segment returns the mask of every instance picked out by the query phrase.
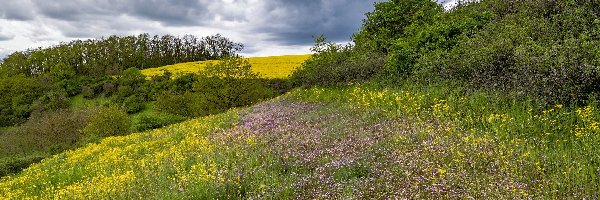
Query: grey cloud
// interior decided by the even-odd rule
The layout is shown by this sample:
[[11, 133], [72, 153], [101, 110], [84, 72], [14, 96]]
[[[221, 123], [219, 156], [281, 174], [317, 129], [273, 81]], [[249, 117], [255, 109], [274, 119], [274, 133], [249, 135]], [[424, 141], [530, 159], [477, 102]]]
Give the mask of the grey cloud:
[[0, 41], [6, 41], [11, 40], [16, 37], [15, 36], [15, 35], [10, 34], [6, 34], [0, 33]]
[[[221, 22], [241, 22], [248, 26], [242, 29], [250, 33], [263, 33], [269, 35], [271, 39], [290, 45], [303, 45], [312, 43], [312, 36], [323, 34], [331, 40], [338, 41], [344, 41], [349, 39], [352, 33], [358, 29], [365, 12], [370, 11], [375, 0], [309, 0], [305, 1], [289, 0], [265, 0], [259, 3], [242, 0], [235, 0], [228, 8], [223, 1], [203, 0], [175, 0], [171, 1], [151, 0], [133, 0], [127, 1], [107, 0], [103, 1], [83, 0], [60, 1], [56, 0], [32, 0], [35, 9], [41, 17], [66, 22], [70, 24], [53, 24], [64, 36], [75, 38], [97, 36], [101, 34], [125, 32], [132, 29], [135, 24], [127, 24], [127, 22], [117, 21], [118, 17], [125, 15], [153, 22], [158, 22], [164, 26], [170, 27], [177, 26], [222, 26]], [[259, 12], [242, 12], [228, 10], [238, 5], [242, 11], [244, 6], [257, 6], [256, 4], [264, 6]], [[263, 19], [258, 22], [254, 19]]]
[[170, 1], [150, 0], [152, 1], [140, 0], [134, 0], [129, 2], [127, 13], [131, 15], [160, 22], [168, 26], [200, 25], [205, 24], [212, 17], [212, 13], [207, 8], [206, 3], [199, 1], [178, 0]]
[[363, 0], [347, 1], [341, 0], [317, 0], [305, 1], [283, 0], [273, 0], [271, 6], [267, 9], [271, 11], [267, 16], [272, 23], [264, 25], [267, 27], [258, 27], [256, 30], [266, 29], [275, 39], [283, 43], [297, 45], [304, 45], [312, 43], [312, 37], [324, 34], [329, 40], [338, 41], [347, 41], [353, 33], [358, 30], [365, 13], [372, 10], [374, 0], [365, 1]]
[[127, 15], [167, 24], [188, 25], [197, 25], [206, 20], [208, 12], [202, 1], [178, 0], [167, 1], [157, 0], [132, 0], [128, 1], [110, 0], [99, 1], [91, 0], [72, 0], [68, 1], [52, 0], [33, 0], [35, 6], [41, 15], [48, 18], [74, 22], [82, 22], [91, 19], [96, 19], [100, 18], [106, 20], [123, 15]]
[[[31, 33], [33, 40], [50, 40], [58, 35], [52, 35], [47, 33], [57, 33], [68, 38], [96, 38], [113, 34], [120, 35], [143, 32], [154, 34], [169, 32], [172, 28], [187, 27], [210, 30], [224, 30], [223, 35], [242, 35], [247, 47], [261, 48], [255, 44], [266, 41], [270, 44], [290, 46], [301, 46], [312, 45], [314, 36], [323, 34], [330, 40], [338, 42], [348, 41], [354, 32], [359, 29], [366, 12], [372, 11], [374, 3], [382, 0], [215, 0], [130, 0], [126, 1], [116, 0], [0, 0], [2, 5], [0, 9], [0, 18], [12, 20], [29, 20], [41, 25]], [[0, 40], [12, 39], [8, 35], [0, 36]], [[438, 0], [448, 3], [456, 0]]]
[[131, 4], [129, 1], [107, 0], [100, 1], [92, 0], [71, 0], [67, 1], [55, 0], [33, 0], [36, 10], [39, 14], [45, 18], [73, 22], [83, 23], [93, 19], [100, 19], [109, 21], [115, 17], [128, 13], [126, 11]]
[[4, 19], [21, 21], [25, 21], [32, 20], [34, 16], [30, 6], [29, 1], [8, 1], [4, 2], [0, 2], [1, 6], [0, 7], [0, 18]]

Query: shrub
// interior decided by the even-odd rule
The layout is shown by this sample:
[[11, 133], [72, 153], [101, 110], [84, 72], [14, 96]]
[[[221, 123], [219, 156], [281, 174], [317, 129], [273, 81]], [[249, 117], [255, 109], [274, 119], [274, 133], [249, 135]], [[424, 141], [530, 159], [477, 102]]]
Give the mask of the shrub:
[[81, 94], [82, 94], [84, 98], [89, 99], [94, 98], [96, 94], [95, 95], [95, 91], [91, 88], [93, 87], [87, 86], [82, 86], [81, 89]]
[[153, 114], [148, 114], [140, 115], [134, 123], [133, 128], [136, 132], [140, 132], [144, 131], [163, 127], [172, 124], [178, 123], [183, 121], [187, 119], [186, 117], [175, 115], [159, 113], [151, 113]]
[[124, 99], [123, 104], [123, 106], [126, 112], [130, 114], [132, 113], [136, 113], [144, 109], [146, 104], [145, 98], [143, 98], [143, 96], [135, 94]]
[[46, 153], [35, 153], [30, 155], [24, 156], [18, 156], [6, 157], [0, 158], [0, 177], [20, 172], [21, 170], [26, 168], [30, 166], [31, 164], [36, 163], [40, 161], [48, 156]]
[[116, 87], [113, 83], [109, 82], [105, 82], [107, 83], [103, 83], [102, 88], [103, 93], [107, 96], [109, 96], [114, 95], [112, 94], [116, 92]]
[[600, 52], [600, 43], [585, 34], [577, 35], [561, 35], [549, 36], [545, 33], [561, 33], [553, 24], [552, 20], [546, 19], [529, 19], [518, 16], [512, 16], [492, 25], [472, 38], [464, 40], [444, 58], [430, 62], [438, 66], [437, 71], [442, 71], [443, 77], [462, 80], [472, 87], [493, 89], [521, 97], [530, 96], [550, 104], [561, 103], [576, 103], [586, 101], [589, 95], [599, 91], [600, 79], [600, 73], [597, 68], [600, 58], [595, 52]]
[[142, 74], [140, 70], [132, 67], [127, 69], [123, 71], [121, 75], [117, 80], [119, 85], [122, 86], [129, 86], [135, 88], [139, 87], [146, 81], [146, 77]]
[[202, 116], [219, 113], [233, 107], [246, 106], [271, 97], [275, 94], [274, 90], [268, 87], [267, 82], [259, 78], [259, 75], [251, 70], [251, 66], [248, 61], [240, 57], [231, 57], [223, 59], [216, 64], [211, 64], [207, 65], [200, 75], [193, 75], [180, 80], [176, 79], [176, 83], [182, 83], [177, 88], [187, 88], [192, 82], [192, 91], [184, 92], [177, 90], [163, 93], [157, 97], [156, 107], [160, 110], [168, 113], [191, 117]]
[[130, 119], [126, 112], [116, 107], [100, 107], [93, 111], [89, 118], [88, 124], [83, 128], [83, 132], [85, 136], [86, 141], [96, 141], [104, 137], [124, 135], [128, 133], [130, 129], [131, 125]]
[[313, 56], [305, 62], [299, 70], [294, 71], [290, 78], [295, 86], [328, 86], [343, 85], [354, 82], [361, 82], [369, 80], [385, 73], [384, 65], [385, 61], [383, 54], [367, 51], [360, 51], [353, 49], [353, 45], [340, 45], [330, 42], [326, 42], [322, 36], [315, 39], [316, 44], [311, 50], [315, 52]]
[[[199, 101], [194, 104], [197, 110], [215, 110], [222, 111], [230, 108], [250, 105], [274, 95], [274, 91], [267, 86], [266, 82], [261, 79], [259, 74], [251, 70], [252, 66], [250, 65], [249, 61], [240, 57], [230, 57], [220, 60], [216, 65], [208, 64], [199, 79], [193, 84], [193, 91], [197, 93], [200, 97]], [[211, 112], [207, 114], [215, 114]]]
[[33, 105], [33, 110], [39, 111], [50, 110], [54, 110], [68, 108], [70, 104], [70, 99], [69, 101], [68, 95], [65, 91], [61, 89], [56, 89], [58, 90], [53, 90], [48, 92], [39, 98]]
[[281, 94], [283, 94], [287, 92], [293, 88], [293, 84], [292, 83], [289, 79], [281, 78], [270, 78], [272, 79], [268, 79], [264, 80], [268, 86], [269, 88], [273, 89], [276, 93]]
[[171, 81], [171, 91], [177, 94], [183, 94], [183, 93], [191, 91], [193, 87], [194, 82], [198, 81], [199, 75], [190, 73], [179, 76]]
[[267, 87], [265, 82], [259, 79], [231, 79], [212, 77], [205, 77], [198, 80], [194, 85], [194, 92], [198, 95], [198, 99], [194, 103], [195, 110], [204, 110], [207, 112], [202, 115], [217, 113], [233, 107], [237, 107], [250, 105], [259, 102], [259, 101], [273, 96], [274, 92], [271, 88]]
[[157, 101], [155, 103], [156, 108], [161, 111], [172, 114], [184, 116], [195, 116], [194, 112], [191, 108], [191, 103], [196, 101], [195, 95], [189, 92], [182, 94], [174, 94], [167, 92], [162, 94], [157, 97]]
[[367, 13], [361, 29], [354, 37], [355, 42], [361, 49], [364, 48], [380, 52], [387, 53], [392, 43], [397, 39], [405, 36], [405, 29], [414, 24], [423, 24], [427, 23], [438, 13], [442, 12], [442, 7], [436, 3], [430, 0], [393, 0], [375, 3], [375, 11]]
[[3, 136], [3, 147], [0, 151], [0, 155], [4, 153], [10, 154], [33, 151], [54, 151], [55, 153], [75, 147], [82, 136], [81, 130], [86, 126], [89, 114], [87, 110], [78, 110], [74, 111], [70, 110], [52, 110], [34, 114], [30, 119], [15, 130], [10, 131]]
[[117, 103], [121, 103], [128, 97], [136, 94], [136, 91], [130, 86], [126, 85], [125, 85], [118, 86], [117, 91], [117, 92], [113, 94], [113, 100]]
[[[389, 72], [402, 79], [412, 76], [414, 72], [429, 67], [428, 59], [438, 59], [447, 55], [447, 51], [452, 50], [462, 39], [471, 37], [486, 25], [491, 22], [494, 16], [491, 12], [477, 10], [469, 7], [454, 11], [450, 13], [443, 13], [432, 19], [430, 23], [410, 26], [405, 29], [405, 36], [397, 39], [391, 46], [386, 65]], [[420, 60], [427, 59], [424, 61]]]

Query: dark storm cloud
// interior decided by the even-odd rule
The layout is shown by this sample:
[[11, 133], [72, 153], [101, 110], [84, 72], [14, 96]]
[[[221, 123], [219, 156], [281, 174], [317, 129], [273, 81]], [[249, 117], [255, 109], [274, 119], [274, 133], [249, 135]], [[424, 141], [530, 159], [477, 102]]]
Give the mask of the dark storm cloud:
[[313, 0], [305, 1], [283, 0], [272, 0], [269, 6], [270, 13], [266, 15], [272, 23], [258, 29], [264, 29], [273, 36], [273, 38], [287, 44], [307, 44], [312, 43], [312, 37], [324, 34], [329, 40], [338, 41], [347, 41], [353, 33], [357, 31], [360, 26], [365, 13], [371, 10], [375, 1], [371, 0], [368, 1], [362, 0], [349, 1], [345, 0]]

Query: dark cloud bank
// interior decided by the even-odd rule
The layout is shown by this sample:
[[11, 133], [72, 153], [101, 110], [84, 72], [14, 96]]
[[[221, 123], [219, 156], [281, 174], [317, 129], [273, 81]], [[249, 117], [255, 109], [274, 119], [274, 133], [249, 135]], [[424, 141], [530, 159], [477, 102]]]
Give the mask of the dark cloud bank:
[[[328, 39], [339, 42], [349, 40], [352, 34], [357, 31], [361, 24], [365, 13], [372, 10], [374, 3], [382, 0], [169, 0], [131, 0], [127, 1], [113, 0], [24, 0], [17, 1], [8, 0], [0, 0], [0, 18], [21, 23], [42, 23], [57, 31], [66, 38], [96, 38], [112, 34], [124, 35], [136, 30], [153, 34], [162, 34], [170, 28], [184, 27], [207, 28], [223, 30], [221, 34], [228, 36], [230, 32], [245, 36], [247, 41], [240, 41], [251, 47], [255, 46], [254, 42], [266, 41], [280, 45], [311, 45], [313, 36], [324, 34]], [[3, 35], [0, 31], [0, 41], [14, 39], [14, 34]]]

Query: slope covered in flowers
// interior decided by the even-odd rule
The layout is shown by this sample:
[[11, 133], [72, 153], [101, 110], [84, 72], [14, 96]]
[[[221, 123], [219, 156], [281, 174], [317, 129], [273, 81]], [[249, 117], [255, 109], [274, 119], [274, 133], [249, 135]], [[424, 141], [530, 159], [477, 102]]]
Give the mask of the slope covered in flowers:
[[[296, 69], [312, 55], [306, 54], [308, 55], [292, 55], [280, 56], [258, 57], [247, 58], [252, 66], [253, 71], [257, 72], [265, 78], [284, 78], [291, 74]], [[198, 62], [192, 62], [182, 63], [155, 68], [153, 68], [142, 70], [142, 73], [148, 77], [156, 75], [162, 75], [165, 70], [175, 74], [196, 73], [204, 68], [209, 63], [216, 63], [216, 61], [200, 61]]]
[[45, 160], [16, 175], [0, 180], [0, 199], [40, 198], [45, 199], [87, 199], [100, 197], [110, 199], [136, 198], [151, 199], [195, 199], [260, 198], [275, 199], [298, 198], [314, 199], [451, 198], [499, 199], [520, 198], [596, 198], [600, 189], [600, 152], [596, 146], [600, 141], [600, 113], [595, 105], [570, 108], [559, 105], [549, 108], [528, 108], [526, 103], [503, 102], [501, 97], [488, 94], [463, 95], [459, 89], [449, 90], [444, 87], [384, 89], [365, 85], [356, 85], [335, 89], [299, 89], [282, 97], [247, 108], [230, 111], [222, 114], [196, 119], [157, 130], [106, 139], [101, 142]]

